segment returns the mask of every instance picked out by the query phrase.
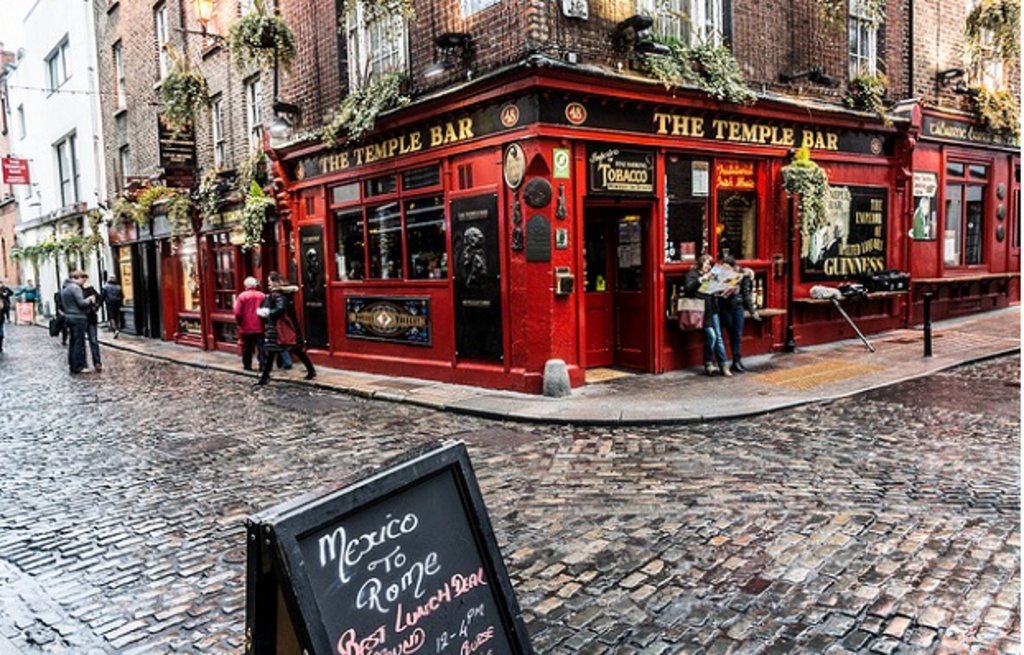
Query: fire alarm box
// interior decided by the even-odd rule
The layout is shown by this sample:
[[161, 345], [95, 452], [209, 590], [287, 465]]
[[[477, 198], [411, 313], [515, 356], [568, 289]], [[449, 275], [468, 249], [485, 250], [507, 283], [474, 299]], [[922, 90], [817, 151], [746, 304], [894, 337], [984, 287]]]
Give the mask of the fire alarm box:
[[555, 269], [555, 294], [563, 296], [572, 294], [574, 290], [574, 276], [568, 267], [559, 267]]

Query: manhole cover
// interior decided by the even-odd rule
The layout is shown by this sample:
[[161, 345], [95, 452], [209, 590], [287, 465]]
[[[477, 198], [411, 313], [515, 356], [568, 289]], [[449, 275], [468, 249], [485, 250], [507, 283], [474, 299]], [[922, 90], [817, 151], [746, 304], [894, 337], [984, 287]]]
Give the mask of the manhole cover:
[[536, 441], [540, 438], [532, 433], [524, 432], [503, 428], [491, 428], [451, 434], [451, 438], [460, 439], [478, 445], [505, 446], [515, 447]]

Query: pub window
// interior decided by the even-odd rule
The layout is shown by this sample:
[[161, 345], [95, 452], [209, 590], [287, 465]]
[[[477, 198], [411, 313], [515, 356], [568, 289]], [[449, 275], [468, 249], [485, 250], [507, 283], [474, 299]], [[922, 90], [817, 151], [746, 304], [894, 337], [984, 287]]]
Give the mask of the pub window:
[[186, 239], [179, 248], [179, 253], [182, 269], [182, 309], [186, 312], [199, 312], [201, 308], [200, 277], [196, 245], [194, 241]]
[[659, 36], [677, 40], [686, 46], [709, 45], [721, 45], [726, 32], [722, 0], [637, 0], [637, 11], [654, 18], [653, 32]]
[[670, 154], [666, 167], [667, 209], [665, 228], [665, 246], [664, 259], [666, 263], [691, 263], [708, 250], [708, 202], [710, 178], [710, 160], [685, 158]]
[[738, 259], [748, 260], [757, 258], [757, 225], [758, 221], [757, 200], [756, 170], [754, 162], [722, 160], [715, 163], [716, 203], [716, 231], [718, 242], [718, 252], [719, 256], [730, 255]]
[[404, 191], [408, 191], [428, 187], [440, 185], [440, 166], [430, 166], [428, 167], [407, 171], [402, 174], [402, 187]]
[[851, 78], [876, 75], [878, 71], [878, 37], [880, 29], [880, 15], [871, 8], [872, 3], [861, 0], [849, 0], [849, 73]]
[[447, 278], [447, 261], [444, 205], [442, 196], [435, 196], [406, 201], [405, 208], [406, 235], [408, 254], [408, 269], [410, 279], [430, 279]]
[[210, 235], [213, 243], [212, 253], [214, 284], [214, 311], [221, 312], [232, 312], [238, 288], [238, 282], [236, 278], [235, 256], [236, 247], [227, 242], [227, 235], [222, 233], [217, 235]]
[[365, 183], [365, 188], [364, 192], [367, 197], [374, 197], [394, 193], [397, 189], [397, 180], [395, 175], [387, 175], [367, 180]]
[[362, 280], [364, 276], [365, 243], [363, 229], [362, 210], [355, 210], [335, 212], [335, 232], [337, 241], [336, 256], [336, 276], [341, 281]]
[[400, 13], [373, 16], [371, 12], [375, 3], [368, 0], [357, 0], [353, 3], [344, 3], [346, 10], [344, 22], [347, 38], [349, 82], [351, 89], [358, 89], [388, 73], [405, 72], [408, 66], [407, 37], [407, 21]]
[[399, 202], [395, 201], [367, 209], [367, 246], [369, 257], [369, 278], [378, 279], [399, 279], [403, 278], [402, 261], [402, 224]]
[[352, 202], [359, 200], [359, 187], [358, 183], [350, 183], [333, 187], [331, 190], [332, 198], [332, 204], [340, 204]]
[[981, 165], [966, 165], [951, 161], [947, 166], [947, 175], [945, 191], [945, 210], [944, 261], [946, 266], [966, 266], [983, 264], [983, 243], [986, 183], [988, 176], [988, 167]]

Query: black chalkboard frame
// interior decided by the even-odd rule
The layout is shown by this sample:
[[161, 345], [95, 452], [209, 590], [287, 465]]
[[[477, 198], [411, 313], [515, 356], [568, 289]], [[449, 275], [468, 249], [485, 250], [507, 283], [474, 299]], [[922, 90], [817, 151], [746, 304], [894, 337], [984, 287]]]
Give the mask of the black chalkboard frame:
[[451, 472], [482, 563], [493, 586], [502, 628], [516, 655], [530, 655], [534, 653], [475, 475], [464, 442], [450, 442], [442, 444], [434, 443], [414, 450], [358, 482], [310, 500], [306, 497], [280, 506], [282, 512], [276, 516], [272, 510], [262, 513], [257, 532], [270, 539], [273, 579], [281, 591], [299, 641], [303, 649], [314, 655], [334, 653], [334, 649], [324, 628], [313, 591], [302, 569], [304, 565], [299, 542], [304, 536], [356, 513], [362, 508], [408, 491], [419, 483], [445, 472]]

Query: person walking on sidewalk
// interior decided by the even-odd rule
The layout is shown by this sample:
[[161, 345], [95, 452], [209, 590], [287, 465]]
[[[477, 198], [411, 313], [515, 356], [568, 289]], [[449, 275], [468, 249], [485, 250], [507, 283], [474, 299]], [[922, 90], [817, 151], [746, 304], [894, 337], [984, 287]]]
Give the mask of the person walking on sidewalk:
[[98, 339], [98, 321], [99, 307], [102, 303], [102, 296], [88, 281], [88, 276], [84, 274], [82, 285], [83, 298], [84, 297], [91, 302], [91, 306], [86, 310], [87, 326], [86, 335], [92, 359], [93, 367], [95, 371], [100, 372], [103, 368], [101, 360], [100, 346]]
[[119, 338], [121, 323], [121, 311], [124, 297], [122, 287], [118, 284], [116, 275], [109, 275], [106, 283], [103, 285], [101, 293], [103, 301], [106, 303], [108, 315], [108, 327], [113, 333], [113, 338]]
[[719, 299], [719, 310], [722, 326], [728, 336], [732, 357], [732, 363], [730, 370], [735, 373], [745, 373], [747, 369], [742, 362], [742, 340], [745, 317], [745, 312], [749, 312], [754, 320], [761, 321], [753, 297], [753, 285], [754, 271], [739, 265], [732, 255], [726, 255], [719, 260], [723, 266], [741, 276], [738, 288], [738, 293]]
[[685, 279], [684, 293], [689, 297], [702, 298], [704, 302], [704, 317], [703, 321], [704, 343], [704, 367], [706, 375], [713, 376], [716, 365], [723, 376], [733, 377], [728, 367], [718, 310], [719, 306], [719, 298], [713, 295], [703, 294], [699, 292], [702, 283], [710, 279], [713, 260], [711, 256], [706, 254], [701, 256], [697, 263], [688, 273]]
[[5, 328], [5, 324], [7, 321], [7, 312], [0, 312], [0, 353], [3, 353], [4, 349]]
[[259, 370], [262, 371], [265, 357], [264, 350], [264, 328], [261, 320], [257, 313], [265, 298], [265, 294], [259, 290], [259, 281], [253, 277], [247, 277], [244, 281], [245, 290], [237, 297], [234, 306], [234, 313], [238, 327], [238, 331], [242, 344], [242, 358], [243, 368], [248, 371], [253, 371], [252, 363], [254, 351], [257, 356]]
[[88, 372], [87, 365], [85, 344], [87, 328], [87, 311], [94, 302], [91, 298], [87, 300], [82, 291], [85, 275], [83, 271], [78, 270], [71, 273], [68, 280], [64, 282], [60, 295], [66, 322], [69, 331], [68, 354], [69, 369], [72, 374]]
[[0, 280], [0, 313], [2, 313], [4, 322], [9, 322], [10, 320], [11, 299], [14, 294], [13, 290], [7, 286], [5, 281]]
[[268, 275], [268, 294], [256, 314], [263, 319], [265, 356], [260, 377], [256, 385], [267, 385], [276, 354], [280, 351], [289, 351], [305, 365], [307, 371], [305, 379], [309, 380], [316, 377], [316, 372], [304, 348], [304, 338], [296, 315], [293, 298], [299, 287], [288, 284], [276, 270]]
[[67, 323], [63, 300], [62, 291], [58, 291], [54, 293], [54, 313], [58, 323], [62, 346], [67, 346], [69, 335], [69, 329]]

